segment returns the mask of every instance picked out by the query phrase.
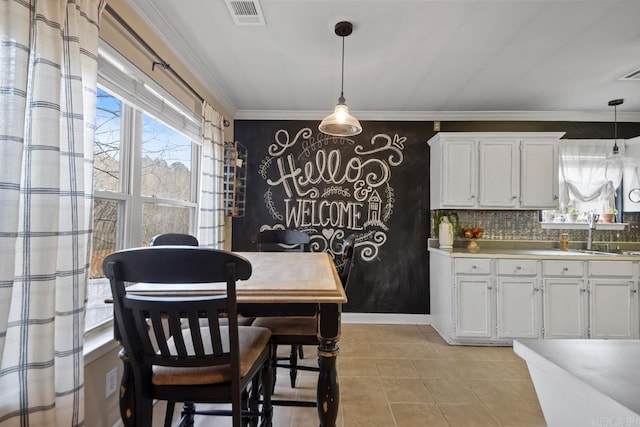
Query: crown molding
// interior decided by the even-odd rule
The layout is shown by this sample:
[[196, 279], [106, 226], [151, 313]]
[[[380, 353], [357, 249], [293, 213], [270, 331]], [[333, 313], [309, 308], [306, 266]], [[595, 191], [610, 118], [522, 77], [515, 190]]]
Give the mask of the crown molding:
[[[352, 115], [360, 120], [381, 121], [509, 121], [564, 121], [587, 122], [612, 122], [612, 116], [610, 111], [594, 112], [546, 111], [409, 111], [405, 112], [395, 111], [349, 111]], [[261, 110], [238, 110], [234, 116], [234, 120], [322, 120], [330, 111]], [[628, 112], [622, 113], [618, 112], [618, 122], [640, 122], [640, 113]]]

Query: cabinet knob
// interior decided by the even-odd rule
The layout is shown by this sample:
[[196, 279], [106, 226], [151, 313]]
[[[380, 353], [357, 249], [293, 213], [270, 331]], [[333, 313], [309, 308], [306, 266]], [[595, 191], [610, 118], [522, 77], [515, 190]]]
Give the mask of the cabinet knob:
[[586, 289], [582, 288], [583, 289], [580, 289], [581, 294], [582, 293], [586, 292]]
[[512, 198], [513, 200], [517, 199], [517, 196], [512, 196]]
[[520, 266], [516, 266], [516, 270], [520, 270], [523, 268]]
[[569, 270], [568, 267], [563, 267], [562, 271], [565, 272]]
[[637, 291], [636, 289], [631, 289], [631, 293], [633, 294], [638, 292]]
[[558, 200], [559, 198], [559, 196], [558, 195], [554, 195], [554, 200]]
[[536, 292], [540, 290], [539, 288], [534, 288], [532, 289]]
[[487, 289], [490, 290], [492, 289], [492, 286], [488, 286]]
[[475, 269], [477, 269], [477, 267], [478, 266], [474, 265], [470, 268]]

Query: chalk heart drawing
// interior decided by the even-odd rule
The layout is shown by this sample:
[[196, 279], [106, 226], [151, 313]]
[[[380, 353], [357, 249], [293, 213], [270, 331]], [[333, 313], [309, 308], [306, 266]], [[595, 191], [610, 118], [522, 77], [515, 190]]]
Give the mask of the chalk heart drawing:
[[394, 191], [390, 184], [393, 169], [403, 163], [404, 136], [383, 134], [375, 134], [368, 143], [357, 145], [353, 139], [319, 134], [314, 135], [310, 128], [302, 128], [292, 136], [287, 129], [279, 129], [274, 135], [274, 141], [268, 147], [268, 153], [259, 164], [258, 173], [268, 186], [264, 196], [266, 210], [276, 223], [263, 224], [260, 229], [298, 229], [310, 235], [310, 247], [312, 251], [328, 251], [334, 254], [341, 253], [343, 240], [347, 234], [356, 234], [356, 252], [363, 261], [370, 262], [378, 256], [379, 250], [387, 240], [388, 224], [393, 212]]

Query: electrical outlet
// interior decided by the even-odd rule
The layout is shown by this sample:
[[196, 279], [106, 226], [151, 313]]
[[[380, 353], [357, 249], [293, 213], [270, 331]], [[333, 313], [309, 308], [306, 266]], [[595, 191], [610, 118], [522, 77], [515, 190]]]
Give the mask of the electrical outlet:
[[105, 381], [106, 383], [106, 398], [108, 398], [116, 392], [118, 387], [118, 371], [117, 366], [111, 370], [107, 372]]
[[440, 131], [440, 121], [434, 121], [434, 129], [432, 130], [436, 131]]

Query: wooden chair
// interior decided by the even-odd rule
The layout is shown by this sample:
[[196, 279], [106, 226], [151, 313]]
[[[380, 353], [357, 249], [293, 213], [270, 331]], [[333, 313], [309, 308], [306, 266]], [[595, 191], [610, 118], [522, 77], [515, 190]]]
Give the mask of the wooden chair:
[[310, 241], [309, 236], [305, 233], [300, 231], [287, 229], [286, 230], [275, 229], [271, 230], [264, 230], [252, 236], [252, 243], [256, 244], [258, 251], [306, 251], [308, 245]]
[[[299, 366], [297, 354], [301, 354], [302, 345], [318, 345], [317, 332], [317, 312], [311, 315], [271, 317], [258, 317], [252, 325], [271, 329], [274, 346], [272, 360], [277, 367], [289, 368], [290, 372], [291, 387], [294, 388], [298, 370], [319, 371], [316, 366]], [[351, 270], [355, 244], [355, 234], [344, 239], [342, 255], [338, 257], [342, 266], [340, 275], [343, 286], [347, 285]], [[287, 363], [279, 363], [276, 353], [278, 344], [285, 345], [291, 345], [292, 349]], [[299, 402], [300, 406], [314, 406], [316, 402]], [[283, 402], [274, 400], [273, 404], [283, 404]]]
[[[110, 280], [114, 306], [114, 324], [116, 336], [122, 344], [133, 375], [133, 410], [135, 426], [151, 427], [153, 399], [184, 403], [180, 425], [193, 425], [194, 414], [221, 415], [232, 415], [234, 427], [240, 427], [243, 420], [256, 425], [260, 416], [261, 426], [271, 426], [272, 409], [271, 405], [272, 373], [270, 331], [266, 328], [237, 326], [236, 280], [251, 277], [251, 265], [248, 260], [229, 252], [190, 246], [158, 246], [125, 250], [112, 253], [104, 259], [103, 266], [106, 277]], [[126, 282], [155, 283], [158, 287], [171, 283], [203, 283], [226, 282], [226, 294], [206, 297], [166, 297], [129, 295], [125, 286]], [[196, 411], [194, 403], [231, 403], [231, 410]], [[259, 389], [263, 392], [262, 408], [259, 407]], [[220, 325], [223, 315], [229, 321], [226, 326]], [[165, 426], [170, 425], [171, 419], [165, 419]], [[183, 329], [185, 321], [189, 327]], [[204, 327], [200, 320], [206, 320]]]
[[[264, 230], [252, 236], [252, 243], [256, 244], [258, 252], [267, 251], [306, 251], [311, 238], [305, 233], [297, 230], [285, 229], [272, 229], [270, 230]], [[290, 365], [297, 366], [298, 356], [303, 359], [303, 344], [296, 343], [294, 339], [291, 343], [291, 351], [288, 359]], [[294, 367], [290, 369], [291, 386], [295, 388], [295, 383], [297, 371]], [[273, 327], [280, 318], [277, 317], [273, 318], [265, 318]], [[278, 341], [274, 347], [274, 352], [277, 351], [277, 344], [289, 344], [281, 340], [275, 340]], [[309, 319], [302, 318], [298, 321], [303, 324], [310, 323]], [[281, 367], [286, 366], [281, 364]]]
[[356, 237], [353, 233], [347, 237], [343, 242], [342, 253], [334, 259], [338, 273], [343, 287], [346, 292], [348, 286], [352, 268], [353, 268], [353, 257], [355, 249]]
[[150, 246], [173, 245], [199, 246], [199, 242], [197, 238], [193, 236], [188, 234], [176, 233], [166, 233], [154, 236], [151, 240], [149, 244]]

